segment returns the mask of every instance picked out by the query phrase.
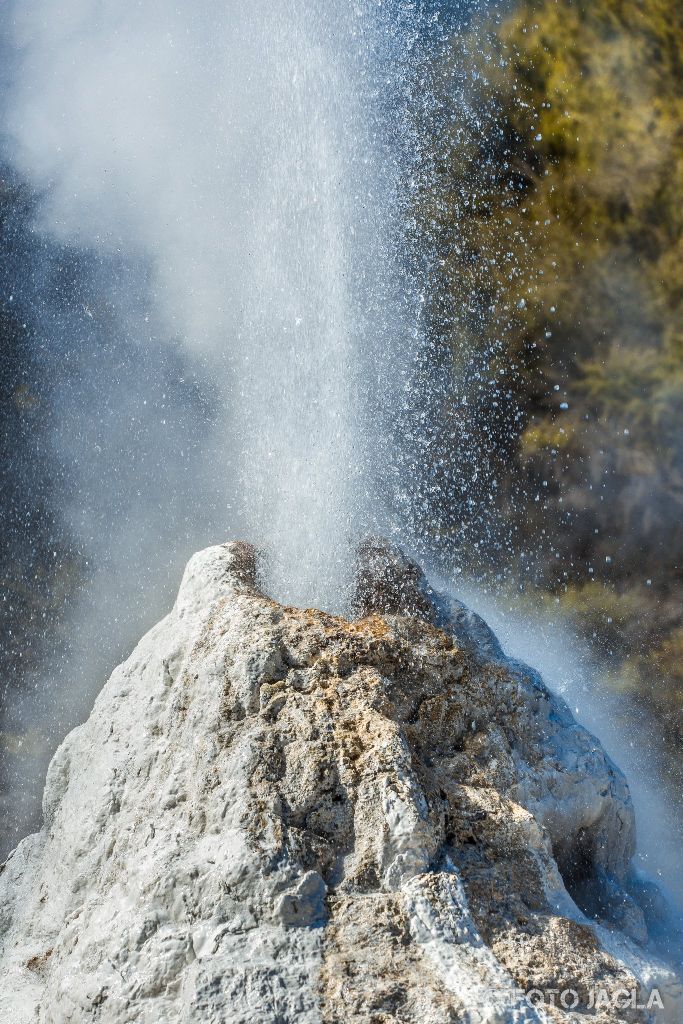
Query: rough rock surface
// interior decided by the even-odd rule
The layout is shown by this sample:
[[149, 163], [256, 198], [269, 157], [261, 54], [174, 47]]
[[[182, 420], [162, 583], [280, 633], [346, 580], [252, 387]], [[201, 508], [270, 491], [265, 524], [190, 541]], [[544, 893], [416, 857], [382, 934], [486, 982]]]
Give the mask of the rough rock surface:
[[[280, 606], [257, 586], [253, 549], [243, 544], [225, 544], [196, 554], [187, 567], [175, 607], [111, 676], [86, 723], [71, 733], [52, 760], [45, 789], [43, 830], [20, 844], [0, 872], [0, 1021], [4, 1024], [101, 1024], [355, 1022], [635, 1022], [683, 1020], [679, 986], [673, 974], [648, 953], [641, 895], [629, 872], [634, 840], [633, 814], [626, 782], [596, 742], [529, 668], [507, 660], [485, 624], [461, 605], [434, 593], [416, 567], [380, 542], [368, 542], [361, 551], [354, 620]], [[517, 990], [575, 990], [579, 1006], [538, 1009]], [[642, 1005], [655, 985], [668, 1005], [666, 1010], [604, 1007], [622, 989], [636, 991]], [[607, 992], [603, 1006], [585, 1017], [594, 992]]]

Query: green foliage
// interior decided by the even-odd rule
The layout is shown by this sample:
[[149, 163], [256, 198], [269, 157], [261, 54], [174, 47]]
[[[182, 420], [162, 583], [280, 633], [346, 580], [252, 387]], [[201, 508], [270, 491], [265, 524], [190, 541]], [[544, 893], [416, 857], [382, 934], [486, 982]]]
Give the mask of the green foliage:
[[[680, 595], [683, 523], [683, 6], [675, 0], [522, 0], [509, 15], [456, 41], [441, 74], [445, 108], [457, 82], [467, 115], [437, 134], [429, 192], [420, 200], [423, 231], [433, 247], [437, 297], [431, 310], [435, 334], [453, 351], [455, 374], [460, 377], [475, 353], [486, 353], [489, 380], [504, 381], [509, 401], [495, 408], [486, 387], [474, 380], [469, 395], [475, 426], [485, 421], [490, 443], [503, 453], [496, 467], [500, 515], [524, 538], [535, 578], [557, 593], [588, 630], [607, 638], [639, 692], [666, 714], [668, 725], [682, 732], [683, 676], [675, 664], [683, 621], [674, 599]], [[627, 621], [596, 607], [599, 597], [628, 610]]]

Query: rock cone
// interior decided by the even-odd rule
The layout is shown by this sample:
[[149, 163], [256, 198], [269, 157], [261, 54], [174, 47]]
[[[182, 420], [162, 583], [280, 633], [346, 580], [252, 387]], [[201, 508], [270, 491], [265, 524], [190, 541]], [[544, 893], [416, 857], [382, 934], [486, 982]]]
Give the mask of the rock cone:
[[[253, 549], [239, 542], [210, 548], [189, 561], [173, 612], [148, 634], [105, 686], [88, 721], [69, 735], [51, 762], [45, 790], [43, 830], [20, 844], [0, 872], [0, 1021], [7, 1024], [101, 1024], [351, 1022], [638, 1022], [683, 1020], [678, 981], [647, 952], [643, 894], [631, 874], [635, 822], [626, 782], [598, 744], [530, 668], [507, 660], [487, 626], [458, 602], [435, 593], [417, 567], [379, 539], [360, 548], [354, 620], [280, 606], [259, 590]], [[621, 990], [635, 993], [637, 1005], [616, 1011]], [[529, 989], [546, 992], [545, 1010], [533, 1007]], [[667, 1007], [645, 1008], [655, 989]]]

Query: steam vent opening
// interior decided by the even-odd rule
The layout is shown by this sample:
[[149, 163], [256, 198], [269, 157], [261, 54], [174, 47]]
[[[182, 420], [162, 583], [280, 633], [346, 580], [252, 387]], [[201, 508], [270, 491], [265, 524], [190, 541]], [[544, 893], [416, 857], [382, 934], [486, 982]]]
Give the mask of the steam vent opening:
[[596, 862], [593, 837], [583, 829], [579, 829], [576, 835], [555, 843], [553, 849], [559, 871], [569, 894], [583, 912], [594, 919], [609, 920], [612, 909], [611, 904], [615, 896], [610, 890], [609, 880]]

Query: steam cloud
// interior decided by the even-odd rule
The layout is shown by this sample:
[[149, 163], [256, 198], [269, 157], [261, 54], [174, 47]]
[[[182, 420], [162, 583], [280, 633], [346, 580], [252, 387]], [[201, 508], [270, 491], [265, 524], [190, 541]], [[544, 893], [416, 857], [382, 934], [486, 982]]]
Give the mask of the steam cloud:
[[[46, 241], [27, 269], [24, 302], [59, 386], [49, 443], [62, 481], [59, 499], [64, 519], [88, 566], [80, 597], [66, 625], [64, 649], [48, 658], [44, 672], [6, 711], [6, 729], [34, 736], [13, 764], [14, 796], [27, 823], [35, 816], [44, 767], [55, 741], [84, 714], [116, 661], [167, 603], [185, 558], [200, 545], [244, 535], [267, 551], [267, 587], [274, 597], [293, 603], [343, 609], [350, 581], [354, 539], [372, 530], [401, 530], [401, 454], [396, 432], [420, 394], [410, 386], [419, 339], [417, 290], [401, 264], [401, 202], [418, 145], [407, 116], [412, 78], [425, 22], [412, 5], [305, 0], [178, 4], [165, 0], [122, 6], [113, 0], [17, 0], [8, 8], [3, 43], [9, 64], [3, 99], [5, 157], [40, 195], [35, 228]], [[80, 279], [77, 302], [61, 288], [66, 268]]]
[[218, 391], [211, 472], [221, 480], [215, 526], [218, 536], [245, 529], [271, 553], [270, 581], [274, 594], [301, 603], [335, 604], [349, 577], [349, 545], [338, 542], [367, 528], [378, 500], [372, 492], [373, 463], [390, 407], [406, 324], [397, 295], [407, 292], [393, 256], [398, 163], [386, 122], [390, 79], [378, 90], [394, 42], [381, 4], [333, 5], [307, 0], [285, 5], [270, 2], [180, 5], [164, 0], [130, 6], [82, 0], [64, 5], [42, 0], [13, 6], [14, 69], [5, 106], [13, 162], [44, 194], [40, 227], [58, 240], [121, 258], [149, 280], [136, 309], [120, 289], [114, 300], [128, 332], [143, 346], [150, 334], [179, 340]]
[[[415, 438], [396, 438], [427, 397], [415, 373], [422, 347], [417, 287], [406, 271], [400, 243], [401, 206], [419, 145], [406, 114], [429, 9], [367, 0], [351, 5], [309, 0], [177, 4], [171, 0], [122, 5], [112, 0], [16, 0], [8, 10], [4, 43], [9, 67], [4, 96], [4, 153], [41, 195], [37, 228], [52, 241], [33, 262], [26, 302], [62, 384], [52, 432], [53, 457], [64, 469], [61, 502], [68, 527], [88, 561], [87, 581], [67, 626], [70, 640], [31, 690], [15, 697], [6, 719], [22, 733], [31, 725], [35, 741], [11, 766], [18, 832], [34, 824], [45, 763], [56, 740], [85, 713], [112, 665], [168, 601], [183, 562], [195, 548], [231, 536], [246, 536], [267, 549], [270, 593], [293, 603], [342, 608], [350, 579], [353, 540], [369, 530], [382, 530], [412, 544], [405, 476]], [[678, 852], [646, 836], [641, 851], [680, 899]], [[85, 300], [74, 308], [54, 293], [64, 263], [70, 260], [83, 276]], [[639, 779], [635, 792], [643, 823], [661, 831], [646, 815], [655, 782]], [[606, 730], [615, 749], [622, 739], [598, 706], [588, 716]], [[527, 657], [537, 663], [540, 640]]]

